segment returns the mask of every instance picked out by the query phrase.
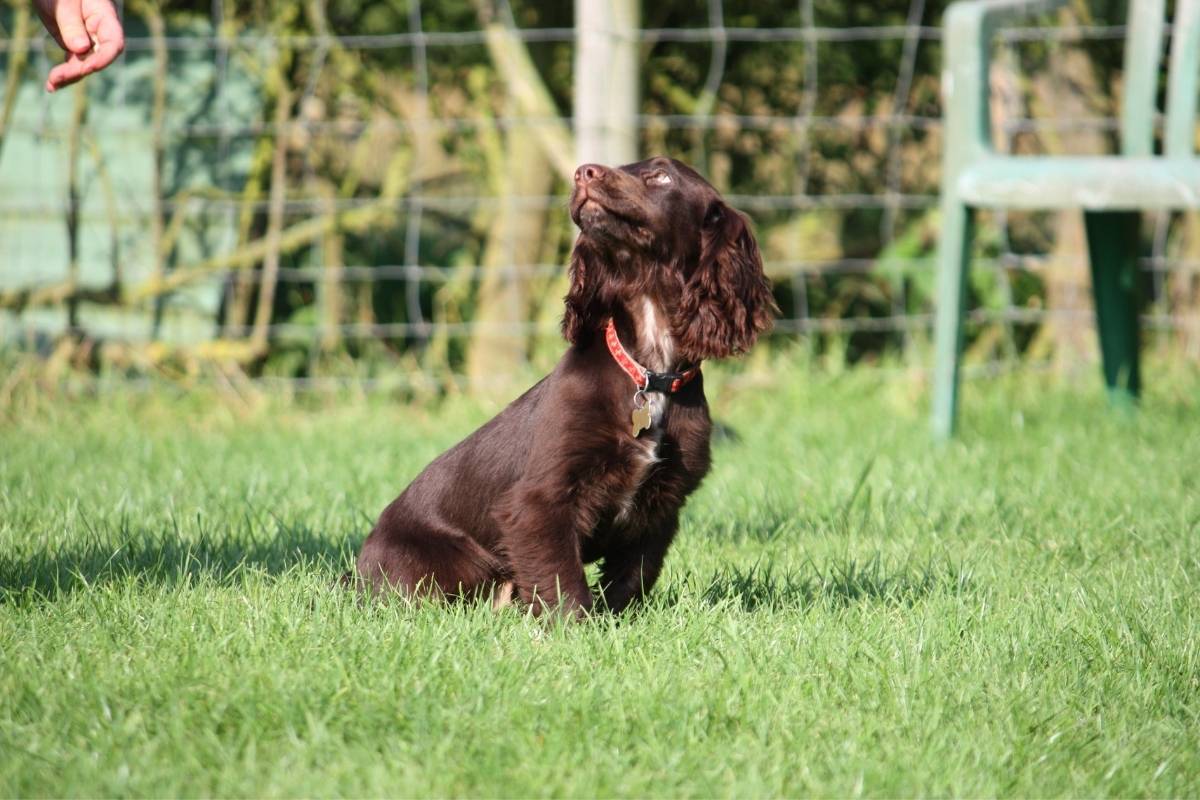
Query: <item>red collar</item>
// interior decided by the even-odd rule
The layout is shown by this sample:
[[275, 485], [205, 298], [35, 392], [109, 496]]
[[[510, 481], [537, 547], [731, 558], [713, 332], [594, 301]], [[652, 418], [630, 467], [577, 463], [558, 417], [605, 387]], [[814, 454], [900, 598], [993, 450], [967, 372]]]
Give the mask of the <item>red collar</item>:
[[652, 372], [636, 362], [621, 345], [614, 322], [611, 318], [606, 325], [606, 342], [611, 355], [627, 375], [632, 379], [639, 390], [675, 393], [700, 373], [699, 365], [682, 372], [670, 372], [660, 373]]

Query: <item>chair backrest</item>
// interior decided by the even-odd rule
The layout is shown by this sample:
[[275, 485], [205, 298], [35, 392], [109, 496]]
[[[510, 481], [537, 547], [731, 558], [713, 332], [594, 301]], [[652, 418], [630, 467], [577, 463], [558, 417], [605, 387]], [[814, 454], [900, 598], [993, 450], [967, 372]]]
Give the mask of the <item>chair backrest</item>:
[[1153, 154], [1153, 128], [1160, 60], [1165, 2], [1161, 0], [1130, 0], [1128, 13], [1124, 63], [1123, 92], [1121, 123], [1121, 148], [1123, 155], [1146, 156]]
[[1200, 0], [1178, 0], [1172, 30], [1164, 151], [1168, 157], [1185, 157], [1194, 154], [1198, 79], [1200, 71]]
[[[1164, 23], [1165, 0], [1130, 0], [1127, 24], [1121, 128], [1121, 150], [1124, 155], [1147, 156], [1153, 153], [1155, 107]], [[1187, 157], [1194, 153], [1197, 81], [1200, 64], [1200, 0], [1177, 0], [1172, 30], [1168, 85], [1166, 124], [1164, 132], [1164, 152], [1170, 157]]]

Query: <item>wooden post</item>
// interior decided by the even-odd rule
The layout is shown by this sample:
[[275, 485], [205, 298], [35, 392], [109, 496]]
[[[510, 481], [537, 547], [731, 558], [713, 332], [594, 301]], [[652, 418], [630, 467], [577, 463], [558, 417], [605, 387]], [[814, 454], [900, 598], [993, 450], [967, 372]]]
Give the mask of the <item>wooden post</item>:
[[593, 162], [609, 165], [618, 165], [636, 161], [638, 152], [637, 114], [639, 99], [638, 55], [639, 47], [637, 32], [640, 20], [640, 0], [575, 0], [574, 117], [577, 162], [582, 163]]

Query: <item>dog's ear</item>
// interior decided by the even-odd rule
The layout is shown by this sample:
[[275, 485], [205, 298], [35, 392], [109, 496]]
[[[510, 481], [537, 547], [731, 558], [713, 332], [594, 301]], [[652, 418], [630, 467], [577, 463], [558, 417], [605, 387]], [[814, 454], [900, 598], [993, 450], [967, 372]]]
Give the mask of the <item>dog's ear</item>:
[[777, 309], [765, 274], [759, 249], [746, 217], [717, 199], [710, 204], [702, 226], [700, 254], [696, 267], [686, 279], [675, 332], [682, 354], [691, 361], [724, 357], [746, 351], [753, 345], [759, 334], [770, 328]]
[[577, 242], [572, 252], [569, 270], [569, 288], [564, 300], [564, 314], [561, 325], [562, 335], [573, 344], [585, 344], [600, 323], [597, 316], [599, 274], [588, 270], [598, 270], [599, 264], [582, 241]]

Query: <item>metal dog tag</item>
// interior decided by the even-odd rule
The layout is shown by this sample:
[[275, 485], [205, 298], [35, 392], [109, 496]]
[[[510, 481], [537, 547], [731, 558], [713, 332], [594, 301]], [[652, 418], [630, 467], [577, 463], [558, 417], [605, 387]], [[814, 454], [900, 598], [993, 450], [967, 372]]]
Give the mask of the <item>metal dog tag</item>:
[[638, 437], [641, 431], [649, 428], [651, 424], [651, 418], [648, 404], [634, 409], [631, 416], [632, 432], [633, 437]]

